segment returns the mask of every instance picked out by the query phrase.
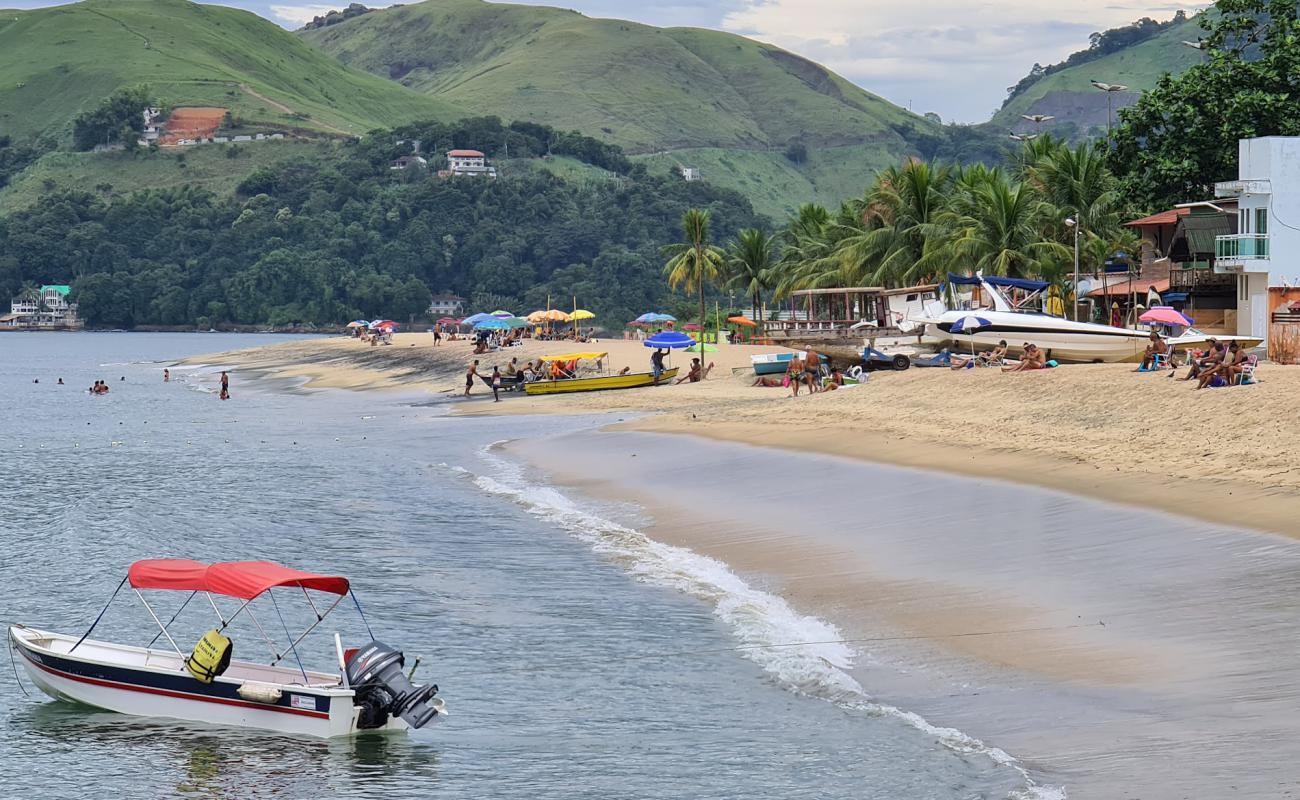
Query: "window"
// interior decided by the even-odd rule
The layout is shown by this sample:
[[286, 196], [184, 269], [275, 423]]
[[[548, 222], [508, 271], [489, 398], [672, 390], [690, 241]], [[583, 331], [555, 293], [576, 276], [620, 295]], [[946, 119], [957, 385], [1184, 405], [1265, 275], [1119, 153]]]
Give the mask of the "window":
[[1238, 232], [1242, 234], [1249, 233], [1249, 218], [1247, 209], [1239, 209], [1239, 230]]
[[1258, 208], [1254, 210], [1254, 232], [1258, 234], [1267, 234], [1268, 230], [1268, 210], [1266, 206], [1265, 208]]

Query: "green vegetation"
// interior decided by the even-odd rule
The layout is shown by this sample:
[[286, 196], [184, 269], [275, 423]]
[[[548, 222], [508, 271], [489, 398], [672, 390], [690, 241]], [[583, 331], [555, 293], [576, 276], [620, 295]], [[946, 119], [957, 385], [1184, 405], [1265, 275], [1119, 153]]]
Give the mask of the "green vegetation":
[[[429, 169], [390, 170], [393, 159], [410, 151], [412, 137], [431, 143], [458, 136], [457, 130], [433, 121], [334, 145], [327, 159], [309, 145], [278, 145], [306, 150], [311, 156], [253, 169], [229, 198], [190, 186], [116, 194], [95, 189], [55, 191], [0, 220], [0, 296], [10, 296], [27, 283], [71, 283], [84, 316], [97, 326], [340, 323], [359, 316], [383, 315], [404, 321], [424, 314], [431, 288], [454, 290], [490, 307], [542, 307], [548, 294], [579, 297], [605, 321], [626, 320], [667, 300], [658, 272], [661, 248], [675, 239], [678, 220], [688, 207], [707, 208], [715, 229], [722, 237], [762, 223], [747, 202], [734, 192], [630, 169], [626, 175], [575, 185], [537, 170], [493, 180], [469, 178], [440, 179]], [[185, 151], [186, 171], [192, 162], [224, 148], [209, 146]], [[492, 132], [489, 122], [469, 120], [465, 125]], [[60, 154], [60, 158], [97, 159], [90, 154]], [[175, 157], [161, 154], [158, 160], [177, 168]]]
[[1300, 108], [1295, 101], [1295, 76], [1300, 73], [1300, 21], [1295, 0], [1218, 0], [1215, 18], [1205, 21], [1207, 62], [1191, 68], [1178, 77], [1166, 76], [1134, 106], [1121, 112], [1122, 124], [1115, 137], [1112, 165], [1121, 178], [1126, 196], [1149, 211], [1210, 196], [1214, 182], [1233, 178], [1237, 173], [1238, 139], [1300, 133]]
[[292, 157], [327, 159], [339, 148], [340, 144], [284, 140], [242, 144], [196, 146], [181, 149], [140, 150], [134, 154], [121, 151], [94, 153], [50, 152], [15, 177], [11, 184], [0, 189], [0, 215], [36, 204], [44, 196], [70, 190], [94, 191], [106, 198], [127, 194], [138, 189], [171, 189], [189, 185], [209, 191], [222, 198], [232, 196], [237, 185], [251, 172], [262, 167], [269, 167]]
[[1180, 43], [1184, 41], [1196, 42], [1202, 34], [1197, 18], [1183, 19], [1176, 18], [1153, 29], [1154, 24], [1136, 23], [1128, 29], [1115, 29], [1132, 34], [1113, 36], [1106, 42], [1074, 55], [1061, 64], [1045, 68], [1041, 77], [1035, 78], [1032, 72], [1015, 87], [1007, 100], [990, 122], [1000, 131], [1025, 127], [1020, 115], [1040, 113], [1058, 117], [1048, 129], [1074, 138], [1105, 129], [1108, 99], [1089, 84], [1091, 80], [1127, 85], [1133, 93], [1151, 90], [1165, 73], [1180, 74], [1203, 58], [1198, 51]]
[[152, 98], [147, 87], [142, 86], [118, 90], [92, 109], [77, 115], [73, 120], [73, 145], [78, 150], [90, 150], [99, 145], [122, 143], [129, 149], [134, 149], [144, 128], [142, 110], [152, 104]]
[[783, 215], [810, 199], [830, 201], [858, 189], [872, 171], [908, 155], [925, 154], [921, 141], [948, 138], [942, 126], [884, 101], [814, 63], [769, 45], [726, 33], [693, 29], [661, 29], [624, 21], [593, 19], [561, 9], [466, 0], [443, 0], [385, 9], [298, 34], [306, 41], [346, 63], [452, 102], [472, 112], [546, 123], [620, 145], [656, 173], [678, 164], [700, 167], [707, 181], [744, 192], [763, 212]]
[[[901, 286], [939, 281], [948, 271], [1035, 278], [1049, 281], [1057, 298], [1070, 295], [1069, 275], [1073, 270], [1073, 230], [1067, 218], [1081, 222], [1081, 269], [1092, 270], [1117, 251], [1136, 252], [1136, 238], [1121, 225], [1128, 215], [1120, 203], [1116, 180], [1106, 167], [1104, 150], [1093, 144], [1068, 145], [1048, 135], [1028, 143], [1002, 169], [913, 160], [881, 171], [863, 196], [843, 203], [835, 214], [811, 203], [802, 207], [773, 238], [757, 230], [742, 231], [728, 244], [725, 268], [712, 283], [742, 290], [752, 298], [771, 293], [779, 299], [797, 290], [846, 286]], [[691, 251], [683, 245], [667, 267], [671, 285], [698, 280], [699, 274], [685, 258]]]
[[71, 140], [70, 122], [78, 114], [92, 110], [120, 89], [147, 84], [155, 98], [165, 105], [205, 105], [227, 107], [245, 121], [284, 129], [333, 134], [354, 134], [419, 118], [447, 118], [461, 115], [447, 103], [338, 64], [269, 21], [243, 10], [176, 0], [88, 0], [75, 4], [24, 11], [4, 11], [0, 32], [0, 132], [22, 143], [47, 135], [65, 143]]

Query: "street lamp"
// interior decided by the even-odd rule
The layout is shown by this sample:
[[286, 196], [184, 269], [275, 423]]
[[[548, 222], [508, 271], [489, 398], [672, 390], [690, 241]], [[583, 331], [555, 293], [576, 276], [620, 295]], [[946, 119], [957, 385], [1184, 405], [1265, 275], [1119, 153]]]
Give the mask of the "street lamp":
[[1039, 134], [1017, 134], [1012, 132], [1008, 134], [1011, 139], [1020, 142], [1027, 142], [1038, 138]]
[[1091, 80], [1090, 83], [1096, 88], [1106, 93], [1108, 102], [1108, 148], [1111, 143], [1112, 133], [1113, 101], [1113, 93], [1127, 91], [1129, 86], [1120, 84], [1112, 84]]
[[1040, 125], [1045, 122], [1055, 119], [1055, 117], [1051, 115], [1037, 114], [1026, 115], [1022, 114], [1022, 119]]
[[1074, 299], [1074, 317], [1075, 321], [1079, 321], [1079, 282], [1080, 252], [1079, 248], [1081, 224], [1079, 224], [1077, 216], [1065, 219], [1065, 224], [1073, 229], [1074, 259], [1074, 275], [1073, 279]]

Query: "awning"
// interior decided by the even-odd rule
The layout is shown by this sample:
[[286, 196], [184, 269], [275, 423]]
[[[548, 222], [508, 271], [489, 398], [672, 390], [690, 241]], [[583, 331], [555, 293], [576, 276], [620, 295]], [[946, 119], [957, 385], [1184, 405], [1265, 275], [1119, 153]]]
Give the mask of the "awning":
[[[1048, 286], [1047, 282], [1015, 278], [991, 276], [986, 276], [982, 280], [992, 286], [1007, 287], [1012, 287], [1030, 291], [1040, 291]], [[981, 278], [961, 276], [949, 273], [947, 277], [949, 283], [956, 285], [979, 285]]]
[[174, 559], [139, 560], [129, 567], [128, 578], [132, 587], [139, 589], [158, 589], [209, 592], [249, 600], [276, 586], [296, 586], [341, 595], [349, 592], [349, 581], [345, 578], [304, 572], [266, 561], [230, 562], [210, 564], [189, 560]]
[[1190, 208], [1185, 207], [1172, 209], [1126, 223], [1125, 226], [1136, 227], [1154, 226], [1172, 224], [1176, 223], [1180, 217], [1186, 216], [1191, 212]]
[[1152, 280], [1148, 279], [1135, 279], [1131, 283], [1127, 280], [1115, 280], [1108, 283], [1110, 284], [1091, 291], [1086, 295], [1091, 297], [1112, 296], [1120, 296], [1128, 294], [1139, 294], [1144, 297], [1150, 289], [1154, 288], [1157, 293], [1163, 294], [1169, 287], [1169, 279]]
[[586, 359], [599, 359], [607, 356], [608, 352], [583, 352], [581, 353], [576, 353], [548, 356], [543, 356], [540, 360], [544, 362], [563, 361]]
[[1166, 302], [1187, 302], [1190, 293], [1183, 292], [1160, 292], [1162, 299]]

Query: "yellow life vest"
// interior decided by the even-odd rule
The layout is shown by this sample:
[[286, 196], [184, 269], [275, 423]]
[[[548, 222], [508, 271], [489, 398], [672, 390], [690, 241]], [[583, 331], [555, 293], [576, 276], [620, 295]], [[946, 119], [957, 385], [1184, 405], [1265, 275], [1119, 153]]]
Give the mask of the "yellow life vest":
[[205, 633], [197, 643], [192, 654], [185, 659], [185, 666], [193, 677], [205, 684], [212, 683], [215, 677], [225, 672], [230, 663], [233, 647], [231, 640], [214, 629]]

